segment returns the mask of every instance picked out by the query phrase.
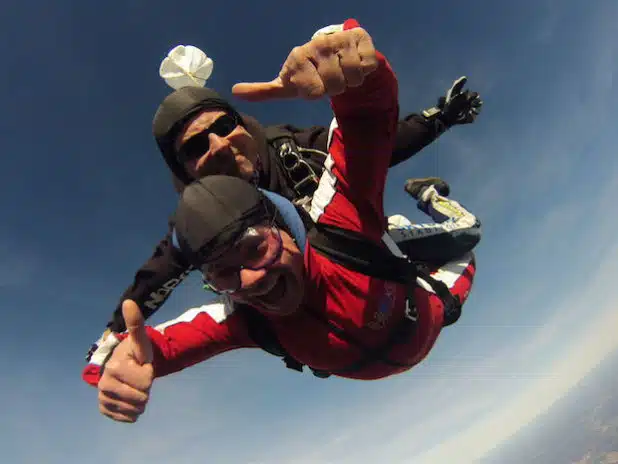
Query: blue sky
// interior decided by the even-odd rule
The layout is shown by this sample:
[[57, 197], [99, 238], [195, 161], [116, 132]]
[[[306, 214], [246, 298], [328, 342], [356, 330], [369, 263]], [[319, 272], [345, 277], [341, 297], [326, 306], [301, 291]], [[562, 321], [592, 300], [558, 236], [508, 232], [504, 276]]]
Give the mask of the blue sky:
[[[615, 204], [618, 188], [614, 110], [617, 104], [618, 4], [608, 1], [434, 2], [390, 2], [383, 12], [374, 1], [315, 2], [282, 9], [279, 2], [267, 1], [226, 9], [227, 3], [126, 2], [102, 5], [85, 2], [59, 5], [23, 0], [0, 14], [3, 102], [0, 120], [5, 168], [1, 171], [0, 288], [3, 303], [1, 401], [4, 427], [0, 444], [7, 462], [109, 462], [191, 463], [208, 458], [218, 463], [474, 462], [552, 405], [617, 347], [614, 275], [618, 275]], [[98, 337], [119, 296], [166, 229], [167, 218], [176, 201], [166, 168], [151, 136], [151, 118], [159, 102], [170, 91], [157, 74], [159, 62], [178, 43], [202, 47], [216, 64], [209, 84], [228, 96], [234, 82], [272, 79], [292, 46], [305, 42], [318, 27], [357, 18], [398, 72], [402, 115], [431, 105], [463, 73], [486, 102], [477, 124], [455, 128], [389, 176], [386, 211], [424, 220], [401, 190], [404, 178], [439, 174], [451, 183], [453, 194], [484, 222], [476, 283], [461, 320], [443, 333], [427, 361], [409, 373], [380, 382], [324, 381], [290, 372], [276, 359], [253, 351], [231, 353], [155, 383], [147, 414], [132, 427], [107, 420], [97, 412], [96, 392], [80, 379], [86, 347]], [[327, 124], [331, 117], [327, 102], [282, 102], [261, 104], [235, 103], [265, 123]], [[206, 301], [193, 278], [179, 289], [152, 321], [161, 322]]]

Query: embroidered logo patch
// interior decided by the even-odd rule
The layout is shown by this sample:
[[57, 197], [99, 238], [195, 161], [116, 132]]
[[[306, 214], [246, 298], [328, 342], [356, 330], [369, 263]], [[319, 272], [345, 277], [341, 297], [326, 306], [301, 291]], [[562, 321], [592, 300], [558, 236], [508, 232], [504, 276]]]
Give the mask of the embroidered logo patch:
[[391, 315], [394, 304], [396, 286], [390, 282], [385, 282], [384, 287], [384, 294], [379, 298], [378, 307], [373, 316], [373, 319], [366, 325], [373, 330], [379, 330], [385, 327]]

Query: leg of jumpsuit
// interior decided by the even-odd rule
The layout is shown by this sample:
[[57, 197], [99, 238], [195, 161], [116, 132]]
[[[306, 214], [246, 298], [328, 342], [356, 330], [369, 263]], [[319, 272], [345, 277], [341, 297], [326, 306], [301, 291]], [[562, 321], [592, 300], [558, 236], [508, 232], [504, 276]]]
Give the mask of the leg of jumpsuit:
[[481, 225], [479, 220], [456, 201], [442, 196], [432, 186], [423, 190], [417, 205], [419, 209], [429, 215], [436, 222], [423, 224], [414, 224], [402, 216], [398, 215], [389, 217], [388, 233], [403, 254], [407, 255], [412, 261], [419, 261], [430, 265], [439, 266], [460, 257], [469, 252], [477, 245], [481, 237]]
[[[396, 255], [406, 254], [412, 261], [426, 268], [433, 278], [445, 284], [450, 292], [463, 305], [469, 296], [476, 271], [476, 264], [473, 249], [481, 239], [481, 228], [480, 221], [457, 202], [442, 196], [432, 186], [422, 192], [418, 205], [419, 209], [431, 216], [435, 223], [425, 224], [413, 224], [403, 216], [390, 216], [388, 223], [388, 233], [383, 235], [383, 239], [388, 248]], [[450, 316], [445, 316], [445, 325], [450, 325], [459, 318], [460, 310]], [[421, 279], [416, 279], [418, 283], [428, 291], [433, 291], [430, 284]]]

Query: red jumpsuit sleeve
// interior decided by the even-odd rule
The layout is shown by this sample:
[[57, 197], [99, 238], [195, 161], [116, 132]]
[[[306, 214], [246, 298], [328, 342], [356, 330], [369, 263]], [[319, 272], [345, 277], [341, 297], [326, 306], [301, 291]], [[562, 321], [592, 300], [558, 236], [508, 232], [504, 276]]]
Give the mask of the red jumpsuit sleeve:
[[[179, 317], [154, 327], [146, 327], [149, 337], [153, 344], [153, 365], [156, 378], [165, 376], [206, 360], [212, 357], [234, 349], [254, 347], [258, 346], [249, 338], [244, 318], [236, 312], [231, 304], [223, 303], [213, 303], [188, 310]], [[96, 386], [101, 376], [104, 363], [94, 360], [87, 365], [82, 374], [83, 380], [91, 385]], [[124, 333], [116, 335], [117, 339], [121, 341], [128, 336]]]
[[[343, 94], [330, 98], [335, 118], [331, 126], [331, 141], [323, 175], [313, 200], [311, 213], [314, 221], [360, 232], [372, 240], [379, 241], [386, 228], [383, 205], [384, 188], [394, 146], [399, 111], [397, 79], [385, 56], [377, 52], [378, 68], [367, 76], [360, 87], [348, 88]], [[352, 19], [344, 23], [345, 30], [359, 24]]]
[[244, 319], [237, 313], [233, 312], [233, 306], [221, 303], [216, 305], [207, 305], [187, 311], [177, 319], [167, 322], [149, 330], [149, 335], [153, 343], [153, 349], [154, 355], [153, 364], [156, 377], [161, 377], [181, 370], [233, 349], [255, 347], [248, 334]]

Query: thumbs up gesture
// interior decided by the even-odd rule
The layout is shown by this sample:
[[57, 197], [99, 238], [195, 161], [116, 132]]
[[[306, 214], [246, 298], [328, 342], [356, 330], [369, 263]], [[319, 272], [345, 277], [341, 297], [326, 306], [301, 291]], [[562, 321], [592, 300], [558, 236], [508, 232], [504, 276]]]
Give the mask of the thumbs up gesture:
[[359, 87], [367, 75], [378, 69], [378, 62], [371, 36], [355, 20], [351, 19], [339, 26], [331, 26], [327, 32], [316, 33], [310, 42], [294, 48], [290, 53], [277, 77], [270, 82], [244, 82], [236, 84], [232, 89], [233, 95], [248, 101], [259, 101], [298, 97], [310, 100], [317, 99], [325, 95], [332, 96], [341, 94], [349, 87]]
[[137, 304], [131, 300], [124, 300], [122, 308], [123, 315], [129, 336], [117, 346], [112, 355], [105, 365], [104, 371], [98, 384], [99, 395], [98, 393], [99, 409], [102, 414], [114, 420], [122, 422], [135, 422], [144, 411], [149, 398], [149, 394], [154, 378], [152, 362], [153, 353], [152, 344], [147, 334], [144, 323], [144, 319]]

